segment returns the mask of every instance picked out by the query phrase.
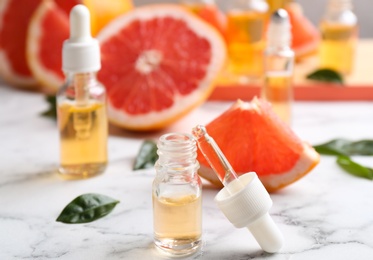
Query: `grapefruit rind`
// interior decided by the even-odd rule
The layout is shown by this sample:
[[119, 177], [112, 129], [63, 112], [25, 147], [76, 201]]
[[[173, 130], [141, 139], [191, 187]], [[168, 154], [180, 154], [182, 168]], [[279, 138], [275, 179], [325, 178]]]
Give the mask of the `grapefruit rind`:
[[[279, 190], [295, 182], [303, 177], [313, 170], [316, 167], [320, 160], [319, 154], [311, 147], [306, 143], [304, 143], [304, 151], [301, 155], [299, 160], [291, 171], [282, 173], [271, 174], [265, 175], [257, 175], [265, 187], [267, 191], [271, 193]], [[203, 178], [210, 182], [215, 186], [221, 188], [223, 187], [222, 183], [212, 169], [208, 166], [200, 164], [200, 168], [198, 174]], [[244, 173], [236, 173], [239, 175], [246, 174]]]
[[199, 82], [199, 87], [189, 94], [185, 95], [175, 94], [172, 106], [162, 111], [135, 115], [127, 113], [122, 109], [116, 109], [108, 99], [108, 118], [114, 124], [127, 129], [144, 131], [161, 129], [177, 120], [202, 103], [209, 96], [212, 91], [214, 86], [213, 82], [218, 73], [222, 70], [226, 57], [226, 48], [224, 40], [217, 30], [199, 18], [179, 6], [170, 4], [159, 4], [140, 7], [135, 9], [122, 16], [118, 17], [102, 30], [97, 37], [102, 46], [119, 32], [123, 28], [135, 21], [145, 21], [157, 18], [171, 18], [184, 21], [195, 34], [209, 42], [211, 46], [211, 58], [205, 77]]
[[[268, 192], [274, 192], [300, 179], [312, 170], [320, 162], [320, 155], [306, 142], [301, 141], [294, 134], [289, 127], [280, 121], [276, 122], [279, 118], [271, 111], [267, 111], [267, 105], [258, 99], [254, 98], [252, 102], [243, 102], [239, 100], [235, 103], [226, 111], [217, 118], [230, 116], [231, 123], [219, 126], [215, 122], [213, 128], [223, 130], [233, 128], [232, 124], [240, 124], [240, 111], [246, 110], [250, 110], [259, 115], [266, 117], [279, 127], [284, 124], [282, 132], [294, 139], [295, 143], [299, 142], [299, 146], [292, 146], [291, 150], [297, 147], [299, 155], [293, 165], [287, 170], [280, 170], [275, 167], [268, 169], [264, 172], [257, 172], [259, 178], [266, 188]], [[208, 164], [204, 157], [198, 152], [198, 158], [200, 164], [200, 168], [198, 172], [201, 177], [209, 181], [217, 187], [222, 187], [222, 184], [217, 176]], [[255, 148], [255, 144], [252, 146], [246, 144], [243, 137], [241, 149], [247, 149], [240, 154], [248, 154], [247, 150], [255, 149], [249, 153], [260, 157]], [[234, 164], [243, 160], [248, 161], [244, 157], [238, 155], [231, 161], [233, 169], [238, 167]], [[256, 170], [251, 168], [253, 164], [246, 169], [242, 170], [235, 169], [239, 175]], [[282, 155], [276, 158], [270, 157], [275, 160], [267, 163], [269, 165], [275, 165], [277, 161], [286, 160], [289, 158], [281, 158]], [[277, 129], [263, 129], [258, 131], [265, 131], [273, 136], [271, 138], [276, 137], [276, 133]], [[218, 138], [210, 133], [211, 135], [219, 144], [219, 141], [231, 142], [225, 137]], [[260, 142], [261, 139], [256, 140], [254, 135], [245, 137], [250, 138], [252, 142]], [[281, 152], [281, 147], [278, 148], [268, 147], [268, 149], [280, 149], [273, 152]], [[232, 146], [230, 154], [237, 152]], [[240, 127], [236, 126], [234, 131], [240, 131]], [[223, 152], [227, 147], [220, 146]], [[251, 127], [255, 127], [255, 123], [253, 120]], [[235, 118], [231, 117], [234, 112]], [[210, 123], [205, 127], [209, 128]], [[227, 133], [220, 134], [226, 136]], [[229, 154], [226, 152], [227, 159]], [[275, 116], [274, 119], [269, 117]], [[218, 122], [222, 124], [222, 120]]]
[[[40, 43], [42, 35], [41, 25], [45, 16], [49, 12], [53, 11], [53, 9], [58, 8], [56, 4], [52, 1], [43, 1], [36, 10], [33, 15], [28, 29], [27, 44], [27, 60], [30, 68], [32, 72], [35, 77], [41, 84], [44, 88], [45, 92], [55, 93], [58, 88], [63, 84], [63, 79], [55, 73], [51, 69], [44, 66], [41, 61], [39, 56], [41, 44]], [[58, 30], [58, 28], [55, 29]]]
[[[14, 71], [9, 61], [9, 59], [6, 53], [0, 48], [0, 76], [6, 81], [10, 83], [15, 86], [23, 87], [28, 88], [33, 88], [37, 85], [37, 81], [31, 76], [27, 76], [18, 74], [16, 71]], [[0, 32], [3, 26], [3, 20], [1, 19], [4, 15], [11, 0], [2, 0], [4, 1], [0, 1]]]

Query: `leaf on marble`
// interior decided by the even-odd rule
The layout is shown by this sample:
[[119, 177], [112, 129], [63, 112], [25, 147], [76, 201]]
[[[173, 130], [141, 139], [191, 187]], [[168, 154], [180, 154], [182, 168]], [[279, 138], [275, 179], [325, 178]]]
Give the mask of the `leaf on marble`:
[[373, 169], [362, 165], [357, 163], [357, 162], [352, 161], [348, 156], [345, 156], [341, 155], [343, 156], [338, 156], [337, 160], [337, 164], [341, 167], [347, 172], [355, 176], [368, 179], [373, 181]]
[[154, 167], [156, 161], [158, 160], [157, 147], [156, 143], [152, 140], [145, 140], [141, 146], [139, 151], [137, 155], [133, 166], [133, 170], [137, 170], [149, 168]]
[[336, 71], [329, 69], [319, 69], [307, 75], [306, 78], [311, 80], [327, 82], [340, 84], [343, 85], [344, 83], [343, 76], [339, 73]]
[[45, 99], [48, 103], [49, 104], [49, 108], [41, 114], [43, 116], [52, 118], [56, 120], [57, 118], [57, 113], [56, 100], [56, 96], [52, 95], [48, 96], [46, 96]]
[[109, 214], [119, 202], [119, 201], [107, 196], [99, 194], [89, 193], [78, 196], [72, 201], [63, 209], [61, 213], [56, 220], [57, 222], [61, 222], [69, 224], [73, 224], [88, 223], [94, 221], [103, 217]]
[[328, 155], [343, 155], [347, 156], [352, 155], [373, 155], [373, 140], [366, 140], [352, 141], [345, 139], [335, 139], [328, 142], [318, 145], [314, 146], [314, 147], [318, 153]]

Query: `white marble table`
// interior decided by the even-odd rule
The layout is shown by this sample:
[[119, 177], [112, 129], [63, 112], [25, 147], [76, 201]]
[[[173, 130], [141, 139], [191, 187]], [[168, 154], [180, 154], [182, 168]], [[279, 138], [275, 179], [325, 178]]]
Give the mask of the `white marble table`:
[[[168, 259], [155, 250], [152, 243], [152, 219], [151, 186], [155, 170], [131, 171], [132, 162], [142, 142], [149, 135], [129, 133], [112, 127], [109, 142], [110, 164], [105, 174], [92, 179], [77, 181], [63, 181], [55, 172], [58, 162], [58, 142], [55, 122], [38, 115], [48, 107], [40, 94], [16, 90], [0, 85], [0, 259]], [[337, 166], [334, 158], [323, 156], [320, 163], [314, 171], [296, 183], [271, 196], [274, 202], [271, 213], [285, 237], [285, 244], [280, 253], [272, 255], [264, 253], [248, 231], [235, 229], [219, 211], [212, 200], [218, 191], [205, 185], [203, 196], [203, 217], [204, 243], [202, 251], [187, 259], [339, 259], [373, 259], [373, 182], [348, 175]], [[304, 139], [314, 144], [338, 137], [344, 137], [354, 139], [373, 138], [373, 103], [364, 102], [346, 103], [312, 103], [295, 103], [293, 129]], [[55, 221], [62, 208], [75, 197], [88, 192], [107, 194], [121, 201], [110, 215], [95, 222], [79, 225], [66, 225]], [[185, 118], [155, 137], [165, 132], [180, 131], [186, 132], [198, 123], [206, 123], [226, 108], [229, 103], [208, 102]], [[356, 158], [368, 165], [373, 166], [373, 158]]]

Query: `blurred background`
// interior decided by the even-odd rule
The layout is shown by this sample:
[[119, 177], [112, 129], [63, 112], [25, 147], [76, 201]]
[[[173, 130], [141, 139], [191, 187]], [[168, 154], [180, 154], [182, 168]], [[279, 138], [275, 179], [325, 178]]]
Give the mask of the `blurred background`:
[[[373, 17], [372, 13], [373, 7], [373, 0], [353, 0], [354, 7], [354, 11], [358, 18], [359, 22], [359, 34], [360, 38], [373, 38]], [[318, 24], [325, 10], [327, 1], [325, 0], [298, 0], [297, 2], [301, 4], [307, 17], [316, 25]], [[135, 5], [141, 5], [151, 3], [168, 2], [170, 3], [175, 2], [179, 2], [176, 0], [133, 0]], [[216, 0], [216, 2], [219, 6], [223, 6], [225, 2], [230, 0]]]

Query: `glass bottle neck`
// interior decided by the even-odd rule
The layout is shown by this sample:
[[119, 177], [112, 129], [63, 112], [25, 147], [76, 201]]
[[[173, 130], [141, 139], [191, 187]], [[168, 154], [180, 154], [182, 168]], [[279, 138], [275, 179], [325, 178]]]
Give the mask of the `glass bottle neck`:
[[88, 72], [86, 73], [68, 73], [67, 76], [67, 80], [69, 83], [69, 85], [73, 86], [74, 89], [76, 102], [79, 107], [79, 105], [83, 106], [85, 105], [89, 102], [90, 96], [90, 90], [89, 92], [90, 87], [96, 85], [95, 83], [97, 82], [96, 76], [96, 72]]
[[167, 171], [167, 173], [175, 174], [182, 173], [195, 173], [199, 166], [199, 165], [196, 159], [197, 155], [197, 150], [196, 143], [192, 136], [187, 134], [171, 133], [170, 134], [166, 134], [160, 137], [157, 145], [159, 158], [157, 164], [158, 169], [162, 168]]

